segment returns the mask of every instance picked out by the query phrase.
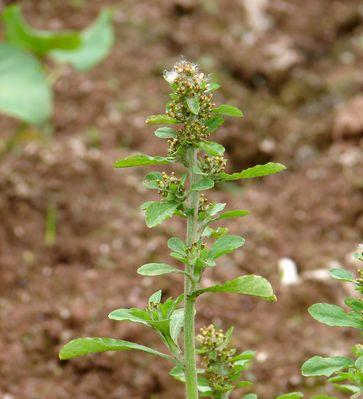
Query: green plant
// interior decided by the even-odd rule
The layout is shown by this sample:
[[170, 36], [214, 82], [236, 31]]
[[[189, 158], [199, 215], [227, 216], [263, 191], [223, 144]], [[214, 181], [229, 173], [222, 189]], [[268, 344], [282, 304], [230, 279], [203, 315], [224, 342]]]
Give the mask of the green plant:
[[[4, 113], [32, 125], [40, 125], [49, 119], [52, 113], [52, 101], [53, 95], [51, 86], [57, 79], [61, 70], [60, 66], [69, 63], [76, 69], [80, 71], [88, 70], [104, 59], [111, 49], [114, 39], [113, 29], [111, 23], [111, 13], [107, 10], [102, 10], [94, 24], [81, 32], [69, 31], [57, 32], [36, 30], [29, 26], [22, 16], [20, 6], [16, 5], [8, 5], [2, 12], [1, 17], [4, 27], [5, 42], [0, 43], [0, 112]], [[44, 63], [47, 56], [57, 66], [50, 68], [49, 73], [45, 72], [49, 64]]]
[[[355, 359], [344, 356], [338, 356], [328, 357], [314, 356], [305, 362], [302, 367], [302, 374], [305, 376], [323, 376], [328, 377], [328, 381], [333, 383], [336, 388], [349, 394], [351, 399], [356, 399], [363, 395], [363, 344], [357, 344], [352, 349]], [[359, 296], [352, 298], [346, 298], [344, 302], [349, 309], [348, 313], [341, 307], [333, 304], [319, 303], [313, 305], [309, 308], [309, 312], [313, 318], [320, 322], [329, 326], [338, 327], [351, 327], [363, 332], [363, 268], [358, 271], [360, 277], [355, 277], [353, 273], [344, 269], [337, 268], [330, 270], [330, 276], [335, 279], [353, 284]], [[360, 252], [356, 253], [356, 257], [359, 261], [363, 261], [363, 248], [360, 246]]]
[[244, 239], [236, 235], [229, 235], [227, 227], [211, 227], [217, 222], [233, 218], [246, 216], [248, 212], [244, 210], [230, 210], [223, 212], [226, 204], [210, 202], [202, 193], [218, 183], [270, 175], [286, 169], [281, 163], [270, 163], [259, 165], [231, 174], [225, 172], [226, 161], [223, 157], [225, 148], [208, 137], [223, 123], [225, 116], [242, 117], [242, 112], [234, 106], [225, 104], [215, 107], [212, 100], [213, 92], [220, 87], [200, 71], [196, 65], [180, 60], [171, 71], [165, 72], [164, 77], [171, 87], [170, 101], [166, 104], [166, 114], [147, 117], [147, 123], [168, 125], [155, 130], [156, 137], [168, 140], [168, 156], [132, 155], [115, 163], [117, 168], [179, 164], [183, 170], [180, 174], [153, 172], [146, 175], [144, 182], [146, 188], [158, 191], [161, 200], [144, 202], [141, 208], [145, 213], [147, 227], [155, 227], [175, 215], [186, 221], [186, 240], [176, 237], [170, 238], [167, 243], [171, 251], [170, 255], [183, 266], [179, 267], [163, 263], [148, 263], [137, 269], [141, 276], [157, 276], [174, 273], [184, 276], [184, 292], [175, 299], [171, 298], [162, 301], [162, 291], [157, 291], [151, 296], [145, 308], [118, 309], [108, 314], [111, 320], [136, 322], [150, 327], [158, 334], [168, 350], [167, 354], [135, 343], [109, 338], [78, 338], [67, 343], [60, 351], [60, 359], [69, 359], [87, 354], [108, 351], [140, 350], [167, 360], [173, 364], [171, 375], [185, 383], [187, 399], [198, 399], [198, 388], [201, 395], [219, 399], [228, 398], [233, 388], [250, 385], [244, 381], [239, 381], [241, 374], [254, 354], [248, 351], [238, 355], [228, 346], [232, 330], [225, 335], [212, 327], [202, 330], [198, 352], [202, 359], [202, 368], [197, 368], [195, 333], [196, 300], [199, 296], [209, 293], [230, 293], [250, 295], [269, 301], [276, 301], [270, 282], [260, 276], [246, 275], [213, 286], [203, 287], [202, 283], [203, 271], [215, 266], [222, 256], [230, 253], [244, 244]]

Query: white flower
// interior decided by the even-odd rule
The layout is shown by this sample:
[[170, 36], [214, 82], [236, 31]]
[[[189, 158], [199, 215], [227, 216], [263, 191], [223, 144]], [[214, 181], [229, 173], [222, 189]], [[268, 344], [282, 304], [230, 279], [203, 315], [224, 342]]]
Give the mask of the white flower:
[[163, 75], [165, 80], [170, 84], [171, 84], [178, 78], [179, 74], [174, 68], [173, 70], [169, 71], [165, 71]]

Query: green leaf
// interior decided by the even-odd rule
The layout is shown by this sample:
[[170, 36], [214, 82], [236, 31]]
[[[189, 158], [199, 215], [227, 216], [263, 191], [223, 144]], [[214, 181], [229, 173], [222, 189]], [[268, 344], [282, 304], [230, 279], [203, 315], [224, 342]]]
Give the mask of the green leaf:
[[302, 374], [305, 376], [324, 376], [329, 377], [336, 372], [354, 365], [353, 360], [349, 358], [340, 356], [328, 357], [314, 356], [305, 362], [302, 367]]
[[159, 115], [152, 115], [147, 118], [146, 121], [147, 124], [175, 124], [179, 123], [178, 120], [175, 119], [167, 115], [163, 114]]
[[158, 172], [152, 172], [148, 174], [147, 174], [144, 179], [143, 184], [146, 188], [151, 189], [159, 189], [158, 181], [161, 180], [162, 180], [162, 174]]
[[191, 190], [194, 191], [200, 191], [207, 190], [214, 187], [214, 181], [211, 179], [206, 177], [202, 177], [197, 183], [195, 183], [191, 186]]
[[243, 115], [242, 111], [238, 109], [238, 108], [231, 105], [225, 104], [223, 104], [213, 110], [214, 113], [221, 115], [236, 117], [242, 117]]
[[176, 130], [172, 128], [168, 127], [160, 127], [162, 128], [158, 128], [154, 133], [156, 137], [164, 139], [168, 139], [175, 138], [177, 134]]
[[175, 161], [173, 160], [175, 159], [168, 157], [155, 156], [151, 156], [143, 154], [140, 154], [136, 155], [132, 155], [120, 160], [116, 161], [113, 165], [117, 168], [123, 168], [139, 166], [154, 165], [158, 165], [169, 164]]
[[83, 71], [90, 69], [102, 61], [109, 54], [114, 42], [114, 33], [112, 25], [112, 21], [111, 12], [104, 8], [99, 14], [96, 20], [92, 25], [81, 32], [82, 45], [78, 49], [71, 51], [56, 50], [51, 53], [52, 58], [59, 62], [63, 62], [71, 64], [76, 70]]
[[119, 351], [138, 350], [170, 360], [172, 359], [167, 355], [150, 348], [131, 342], [109, 338], [93, 338], [87, 337], [85, 338], [81, 338], [75, 339], [66, 344], [61, 350], [58, 357], [62, 360], [66, 360], [85, 355], [110, 351]]
[[152, 303], [157, 304], [155, 303], [160, 303], [162, 295], [162, 290], [159, 290], [157, 291], [153, 294], [150, 296], [148, 301], [149, 305]]
[[289, 393], [281, 395], [275, 398], [278, 399], [296, 399], [303, 398], [304, 396], [304, 394], [300, 392], [291, 392], [293, 393]]
[[148, 322], [150, 319], [146, 311], [142, 309], [135, 308], [132, 308], [128, 309], [118, 309], [111, 312], [108, 316], [109, 319], [120, 321], [128, 321], [135, 322], [146, 325], [150, 324]]
[[182, 271], [176, 268], [164, 263], [149, 263], [142, 266], [137, 270], [138, 274], [142, 275], [143, 276], [157, 276], [172, 273], [183, 273]]
[[149, 228], [153, 227], [160, 224], [164, 221], [172, 217], [175, 212], [177, 208], [177, 204], [173, 202], [148, 202], [146, 209], [146, 223]]
[[346, 313], [342, 308], [336, 305], [323, 303], [318, 303], [311, 306], [308, 310], [311, 316], [316, 320], [322, 323], [330, 326], [345, 327], [363, 328], [363, 321], [355, 318], [350, 313]]
[[329, 271], [331, 277], [338, 280], [349, 282], [355, 282], [355, 278], [353, 274], [353, 273], [341, 268], [334, 268]]
[[178, 345], [178, 337], [183, 327], [184, 323], [184, 309], [178, 309], [173, 312], [173, 313], [170, 319], [170, 335], [174, 342]]
[[250, 212], [246, 210], [233, 210], [225, 212], [218, 217], [219, 218], [214, 219], [214, 221], [218, 221], [218, 220], [234, 218], [238, 217], [242, 217], [246, 216], [250, 214]]
[[212, 117], [205, 122], [205, 124], [208, 128], [209, 132], [213, 132], [221, 126], [224, 122], [224, 118], [218, 115]]
[[81, 44], [81, 40], [80, 35], [76, 32], [56, 32], [36, 30], [30, 27], [25, 21], [21, 12], [20, 6], [16, 5], [13, 5], [6, 7], [2, 14], [5, 30], [5, 37], [8, 42], [18, 47], [29, 51], [40, 56], [44, 55], [52, 50], [59, 49], [65, 49], [69, 50], [78, 48]]
[[222, 156], [225, 150], [225, 149], [221, 144], [211, 141], [201, 141], [199, 144], [199, 148], [207, 154], [207, 155], [212, 156]]
[[276, 301], [276, 298], [273, 292], [271, 285], [267, 280], [260, 276], [252, 275], [247, 275], [231, 280], [227, 281], [221, 285], [217, 285], [201, 289], [194, 292], [193, 296], [198, 296], [206, 292], [220, 292], [242, 294], [256, 296], [268, 301]]
[[198, 115], [200, 110], [200, 107], [198, 99], [195, 97], [190, 97], [192, 98], [187, 98], [186, 101], [188, 108], [193, 114]]
[[184, 255], [187, 248], [185, 244], [180, 238], [176, 237], [173, 237], [169, 239], [167, 243], [168, 248], [177, 253]]
[[238, 236], [230, 235], [226, 235], [216, 240], [216, 241], [212, 247], [209, 252], [209, 256], [211, 259], [215, 259], [225, 254], [227, 254], [240, 247], [244, 244], [245, 240], [242, 237]]
[[242, 398], [245, 399], [256, 399], [258, 398], [257, 395], [253, 393], [250, 393], [246, 395]]
[[226, 173], [221, 173], [217, 176], [225, 181], [231, 181], [241, 179], [246, 179], [250, 178], [261, 177], [277, 173], [286, 169], [286, 167], [279, 163], [274, 163], [270, 162], [263, 165], [257, 165], [253, 167], [243, 170], [239, 173], [228, 174]]
[[355, 366], [360, 373], [363, 373], [363, 356], [360, 356], [355, 362]]
[[9, 44], [0, 44], [0, 111], [6, 114], [17, 118], [29, 124], [39, 125], [43, 123], [51, 116], [52, 110], [52, 93], [50, 88], [47, 83], [45, 75], [41, 65], [35, 57]]
[[207, 85], [207, 91], [209, 92], [213, 92], [217, 90], [221, 87], [218, 83], [213, 82], [209, 82]]

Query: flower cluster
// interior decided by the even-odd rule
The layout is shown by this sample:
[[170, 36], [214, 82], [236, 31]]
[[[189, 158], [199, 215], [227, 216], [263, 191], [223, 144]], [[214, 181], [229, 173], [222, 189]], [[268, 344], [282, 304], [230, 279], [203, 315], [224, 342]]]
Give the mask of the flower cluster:
[[183, 200], [185, 195], [184, 185], [181, 178], [176, 177], [173, 171], [170, 176], [166, 173], [164, 171], [161, 175], [162, 177], [156, 181], [158, 188], [158, 193], [166, 200]]
[[209, 174], [209, 175], [213, 175], [224, 172], [226, 165], [227, 161], [224, 157], [220, 156], [205, 156], [205, 157], [202, 164], [202, 171]]

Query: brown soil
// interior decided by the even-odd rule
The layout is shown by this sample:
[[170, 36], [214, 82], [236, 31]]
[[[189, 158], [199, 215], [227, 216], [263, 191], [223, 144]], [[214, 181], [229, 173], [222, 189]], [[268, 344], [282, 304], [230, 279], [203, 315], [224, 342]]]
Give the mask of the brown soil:
[[[319, 391], [319, 382], [300, 377], [299, 366], [312, 354], [348, 353], [351, 344], [357, 338], [351, 331], [321, 326], [308, 316], [307, 307], [316, 301], [340, 303], [347, 292], [347, 287], [309, 277], [308, 272], [328, 268], [334, 261], [354, 270], [350, 255], [363, 235], [363, 99], [362, 5], [360, 0], [318, 0], [292, 1], [271, 0], [265, 10], [250, 11], [238, 0], [205, 1], [145, 0], [104, 1], [24, 0], [22, 4], [27, 17], [35, 26], [46, 28], [80, 28], [90, 23], [102, 5], [110, 5], [113, 10], [117, 39], [112, 55], [93, 71], [82, 75], [67, 68], [55, 88], [55, 111], [51, 138], [34, 140], [16, 142], [13, 151], [4, 155], [0, 164], [0, 399], [120, 398], [149, 399], [183, 398], [182, 386], [167, 376], [169, 364], [138, 353], [107, 354], [60, 363], [56, 356], [61, 344], [74, 337], [90, 335], [116, 337], [161, 348], [157, 338], [147, 329], [127, 323], [116, 323], [107, 319], [108, 312], [119, 307], [144, 306], [149, 295], [161, 286], [166, 294], [177, 295], [182, 288], [179, 277], [152, 279], [137, 277], [136, 268], [144, 263], [158, 259], [168, 261], [165, 243], [167, 236], [184, 233], [180, 222], [172, 222], [149, 231], [137, 206], [153, 195], [139, 186], [144, 170], [116, 171], [112, 166], [113, 161], [134, 151], [161, 154], [164, 150], [144, 122], [146, 115], [162, 111], [168, 89], [160, 74], [182, 54], [199, 63], [224, 86], [216, 101], [228, 100], [244, 109], [247, 118], [228, 122], [215, 137], [227, 147], [230, 166], [233, 170], [271, 160], [284, 162], [290, 171], [251, 184], [222, 187], [211, 195], [214, 199], [229, 202], [230, 208], [251, 209], [252, 216], [229, 224], [231, 231], [246, 236], [246, 246], [207, 275], [207, 284], [251, 272], [263, 275], [272, 281], [279, 300], [274, 304], [233, 296], [206, 296], [199, 301], [198, 327], [213, 322], [225, 328], [235, 324], [235, 344], [239, 349], [256, 349], [260, 354], [250, 374], [261, 397], [268, 399], [279, 393], [295, 389], [311, 394]], [[277, 264], [281, 257], [289, 257], [295, 261], [303, 278], [299, 285], [286, 287], [280, 285]], [[46, 212], [55, 203], [58, 216], [56, 243], [47, 247], [44, 237]], [[12, 120], [1, 117], [0, 125], [4, 140], [19, 126]]]

